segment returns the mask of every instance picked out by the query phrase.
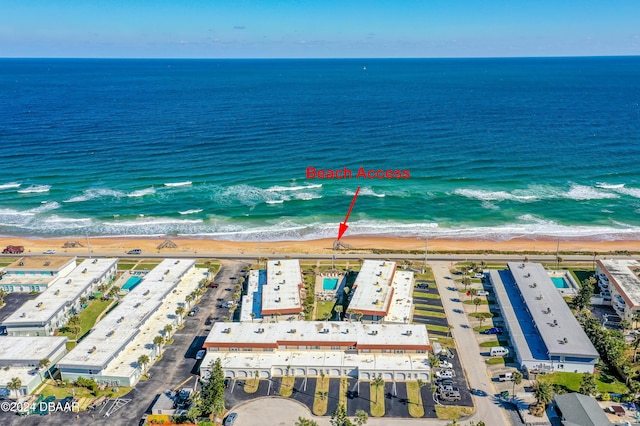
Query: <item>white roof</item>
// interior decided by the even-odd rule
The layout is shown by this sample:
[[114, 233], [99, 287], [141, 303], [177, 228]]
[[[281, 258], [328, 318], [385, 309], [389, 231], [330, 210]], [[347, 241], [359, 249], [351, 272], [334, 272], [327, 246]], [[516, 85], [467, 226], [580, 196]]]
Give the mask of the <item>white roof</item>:
[[640, 280], [633, 270], [640, 268], [640, 262], [635, 260], [619, 259], [613, 260], [598, 260], [604, 269], [610, 280], [612, 279], [613, 283], [625, 299], [631, 303], [633, 309], [640, 309]]
[[302, 310], [302, 305], [300, 295], [300, 287], [303, 285], [300, 265], [298, 260], [289, 259], [287, 260], [269, 261], [267, 265], [267, 280], [262, 289], [262, 312], [274, 312], [283, 311]]
[[24, 363], [32, 361], [37, 365], [39, 361], [45, 358], [50, 358], [60, 347], [66, 343], [67, 337], [63, 336], [59, 337], [49, 336], [2, 336], [0, 339], [0, 361], [8, 361], [19, 360]]
[[253, 298], [257, 296], [253, 294], [258, 291], [258, 286], [259, 270], [250, 270], [247, 282], [247, 290], [246, 294], [242, 298], [242, 304], [241, 308], [240, 321], [252, 321], [251, 314], [253, 310]]
[[4, 326], [19, 325], [28, 325], [32, 324], [44, 326], [68, 304], [73, 304], [92, 284], [94, 280], [99, 280], [119, 261], [115, 259], [86, 259], [67, 276], [58, 278], [36, 298], [26, 302], [3, 322]]
[[377, 311], [383, 316], [387, 314], [387, 311], [391, 301], [392, 293], [392, 280], [396, 267], [396, 263], [382, 260], [365, 260], [358, 275], [354, 284], [354, 293], [351, 301], [349, 304], [349, 309], [355, 312], [364, 312]]
[[412, 293], [414, 284], [414, 274], [410, 271], [402, 271], [396, 270], [392, 284], [394, 290], [390, 305], [388, 316], [385, 316], [385, 322], [404, 323], [411, 317], [411, 314], [413, 303]]
[[205, 341], [207, 347], [215, 347], [221, 343], [226, 345], [241, 344], [245, 346], [258, 345], [286, 345], [291, 341], [298, 345], [328, 345], [335, 344], [335, 346], [355, 343], [361, 347], [376, 347], [425, 346], [429, 345], [427, 331], [424, 325], [408, 324], [366, 324], [361, 322], [335, 321], [316, 322], [308, 321], [285, 321], [276, 323], [239, 322], [233, 323], [215, 323]]
[[509, 269], [535, 323], [538, 331], [550, 355], [561, 355], [598, 358], [599, 354], [579, 324], [542, 265], [537, 263], [508, 262]]
[[59, 367], [69, 369], [77, 366], [93, 368], [97, 370], [103, 370], [127, 344], [132, 341], [139, 332], [142, 326], [161, 306], [165, 297], [176, 287], [186, 272], [195, 265], [195, 260], [189, 259], [165, 259], [145, 276], [142, 281], [123, 298], [122, 302], [99, 322], [88, 336], [83, 339], [75, 348], [60, 361]]

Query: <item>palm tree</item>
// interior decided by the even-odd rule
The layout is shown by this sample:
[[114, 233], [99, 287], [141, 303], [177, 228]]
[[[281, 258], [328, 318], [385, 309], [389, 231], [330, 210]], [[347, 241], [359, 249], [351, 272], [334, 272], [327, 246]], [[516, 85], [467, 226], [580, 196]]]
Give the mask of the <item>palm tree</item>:
[[449, 324], [447, 326], [448, 331], [447, 336], [447, 338], [450, 338], [451, 336], [451, 332], [453, 331], [454, 327], [453, 325]]
[[276, 322], [277, 324], [278, 320], [278, 319], [281, 315], [281, 313], [280, 312], [276, 312], [274, 315]]
[[473, 299], [473, 303], [475, 306], [475, 312], [477, 312], [479, 306], [482, 302], [482, 300], [481, 299], [476, 297], [477, 298]]
[[371, 384], [376, 388], [375, 393], [376, 391], [376, 402], [375, 400], [376, 406], [378, 403], [378, 390], [379, 388], [384, 386], [384, 379], [381, 379], [383, 378], [379, 376], [372, 380]]
[[[42, 369], [46, 369], [46, 372], [49, 373], [49, 377], [51, 375], [49, 371], [49, 367], [51, 364], [51, 362], [49, 358], [44, 358], [39, 361], [39, 368]], [[46, 374], [45, 377], [46, 379]]]
[[512, 373], [512, 375], [513, 389], [512, 394], [515, 395], [515, 387], [521, 383], [523, 379], [523, 376], [521, 372], [520, 371], [516, 371]]
[[334, 308], [335, 311], [337, 315], [339, 321], [341, 318], [341, 314], [343, 311], [343, 306], [341, 305], [336, 305]]
[[81, 306], [83, 306], [87, 304], [88, 302], [88, 298], [84, 296], [79, 299], [79, 301]]
[[545, 406], [552, 401], [553, 397], [553, 389], [550, 383], [540, 382], [536, 382], [533, 390], [534, 396], [538, 404]]
[[309, 419], [301, 417], [299, 417], [296, 422], [294, 426], [318, 426], [318, 424], [316, 421]]
[[80, 323], [80, 318], [76, 315], [74, 315], [69, 318], [67, 325], [73, 332], [75, 336], [75, 340], [77, 340], [80, 333], [82, 329], [81, 330]]
[[182, 319], [185, 312], [185, 308], [182, 306], [178, 306], [175, 311], [175, 313], [177, 316], [180, 322], [182, 322]]
[[632, 344], [634, 347], [634, 355], [633, 362], [636, 363], [637, 361], [637, 356], [638, 348], [640, 345], [640, 334], [636, 334], [635, 337], [634, 342], [633, 340]]
[[170, 337], [170, 335], [173, 329], [172, 325], [168, 324], [164, 327], [163, 331], [164, 330], [166, 338], [164, 339], [168, 341]]
[[631, 328], [631, 324], [629, 320], [625, 319], [624, 319], [620, 321], [620, 326], [623, 330], [623, 333], [630, 328]]
[[164, 340], [163, 336], [159, 335], [158, 335], [154, 337], [153, 344], [158, 348], [158, 352], [160, 355], [161, 351], [161, 346], [164, 342]]
[[185, 298], [185, 300], [187, 304], [188, 308], [190, 308], [190, 305], [194, 298], [192, 294], [188, 294]]
[[322, 401], [327, 397], [328, 393], [329, 392], [324, 391], [318, 391], [317, 394], [321, 401], [322, 399]]
[[361, 321], [362, 317], [363, 317], [363, 313], [362, 312], [358, 312], [357, 311], [356, 316], [357, 321]]
[[141, 370], [144, 372], [145, 367], [149, 362], [150, 360], [148, 355], [144, 354], [142, 355], [140, 355], [137, 361], [140, 366], [141, 366]]
[[468, 285], [472, 284], [471, 283], [471, 281], [469, 277], [465, 275], [462, 279], [462, 283], [464, 286], [465, 292], [466, 292]]
[[636, 312], [638, 313], [633, 314], [632, 318], [633, 324], [633, 328], [636, 329], [638, 328], [638, 322], [640, 322], [640, 312]]
[[114, 298], [119, 300], [120, 294], [120, 290], [117, 286], [113, 286], [109, 291], [107, 295], [108, 297], [113, 299]]
[[366, 412], [360, 409], [356, 411], [356, 415], [355, 422], [356, 426], [362, 426], [366, 424], [368, 420], [368, 416]]
[[7, 385], [7, 388], [11, 391], [15, 391], [16, 393], [16, 397], [18, 397], [18, 390], [22, 387], [22, 383], [21, 379], [17, 377], [13, 377]]
[[256, 313], [252, 311], [250, 314], [250, 316], [253, 323], [254, 318], [256, 317]]

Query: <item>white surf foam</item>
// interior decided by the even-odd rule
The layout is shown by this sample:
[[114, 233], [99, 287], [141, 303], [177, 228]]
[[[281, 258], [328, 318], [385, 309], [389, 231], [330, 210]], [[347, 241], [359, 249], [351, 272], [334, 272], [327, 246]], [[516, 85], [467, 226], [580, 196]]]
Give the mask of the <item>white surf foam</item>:
[[128, 194], [128, 197], [142, 197], [148, 195], [155, 194], [156, 191], [154, 187], [134, 191]]
[[[384, 198], [386, 195], [383, 193], [377, 193], [370, 187], [361, 187], [359, 192], [359, 196], [371, 196], [380, 198]], [[352, 196], [355, 195], [355, 190], [346, 190], [345, 189], [344, 194]]]
[[180, 211], [179, 210], [179, 214], [184, 215], [194, 214], [199, 213], [203, 211], [203, 209], [190, 209], [192, 210]]
[[169, 187], [176, 187], [187, 186], [192, 185], [192, 181], [184, 181], [184, 182], [166, 183], [164, 183], [164, 186]]
[[42, 213], [57, 209], [61, 206], [58, 202], [52, 201], [54, 202], [49, 202], [42, 204], [39, 206], [35, 208], [29, 209], [28, 212], [35, 214]]
[[619, 198], [619, 195], [609, 192], [599, 190], [593, 187], [582, 185], [576, 184], [572, 184], [570, 189], [563, 197], [575, 200], [585, 200], [602, 199], [606, 199]]
[[285, 200], [266, 200], [265, 202], [268, 204], [280, 204], [284, 203]]
[[28, 187], [17, 191], [19, 193], [27, 194], [28, 193], [44, 193], [49, 191], [51, 187], [50, 185], [32, 185]]
[[21, 185], [21, 183], [13, 182], [7, 182], [9, 183], [1, 184], [0, 185], [0, 190], [11, 189], [15, 188], [19, 188]]
[[268, 192], [276, 192], [295, 191], [304, 190], [308, 189], [321, 188], [323, 184], [308, 184], [310, 185], [294, 186], [273, 186], [265, 190]]
[[463, 188], [461, 189], [457, 189], [453, 191], [454, 194], [482, 201], [498, 201], [511, 200], [523, 202], [528, 202], [537, 200], [538, 196], [520, 191], [520, 193], [511, 193], [504, 191], [491, 191], [476, 189]]
[[598, 182], [595, 186], [600, 188], [607, 189], [617, 189], [622, 188], [626, 185], [624, 184], [610, 184], [602, 182]]
[[612, 189], [616, 192], [620, 194], [627, 195], [636, 198], [640, 198], [640, 188], [617, 187], [617, 188]]
[[99, 198], [104, 197], [121, 197], [125, 195], [123, 192], [109, 189], [90, 189], [83, 191], [83, 195], [73, 197], [62, 202], [68, 203], [81, 202]]

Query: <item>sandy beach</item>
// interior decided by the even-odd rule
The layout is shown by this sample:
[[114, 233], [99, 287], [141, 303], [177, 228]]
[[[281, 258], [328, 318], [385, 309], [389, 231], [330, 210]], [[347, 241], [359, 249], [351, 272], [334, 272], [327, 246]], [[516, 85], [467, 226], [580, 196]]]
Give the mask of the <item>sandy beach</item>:
[[[240, 242], [224, 241], [201, 238], [186, 238], [154, 237], [150, 238], [104, 237], [93, 237], [88, 239], [84, 237], [54, 238], [46, 239], [7, 237], [0, 237], [0, 245], [23, 245], [26, 252], [39, 252], [53, 248], [59, 253], [64, 252], [81, 254], [87, 252], [90, 244], [92, 252], [119, 253], [136, 248], [142, 249], [143, 253], [162, 253], [227, 254], [257, 254], [266, 255], [302, 253], [306, 254], [321, 253], [335, 253], [332, 249], [333, 240], [329, 239], [302, 241], [252, 242]], [[508, 252], [531, 253], [542, 252], [555, 253], [558, 244], [557, 240], [516, 239], [505, 241], [430, 239], [428, 243], [429, 253], [482, 252]], [[341, 240], [352, 248], [346, 252], [366, 254], [372, 250], [424, 251], [426, 240], [414, 238], [368, 237], [345, 237]], [[621, 252], [639, 252], [640, 241], [585, 241], [576, 240], [566, 241], [560, 240], [560, 252], [582, 253], [591, 254], [595, 252], [602, 254]], [[158, 249], [159, 245], [168, 238], [178, 247]], [[78, 242], [81, 246], [74, 248], [62, 248], [67, 242]]]

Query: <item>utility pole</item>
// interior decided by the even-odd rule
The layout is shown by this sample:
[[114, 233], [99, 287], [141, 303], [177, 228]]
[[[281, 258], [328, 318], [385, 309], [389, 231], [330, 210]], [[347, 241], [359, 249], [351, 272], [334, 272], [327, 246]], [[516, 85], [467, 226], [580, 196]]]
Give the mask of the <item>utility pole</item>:
[[556, 259], [556, 270], [560, 269], [559, 268], [559, 249], [560, 239], [558, 239], [557, 242]]
[[428, 237], [426, 239], [425, 246], [425, 250], [424, 267], [422, 273], [426, 273], [428, 258]]

